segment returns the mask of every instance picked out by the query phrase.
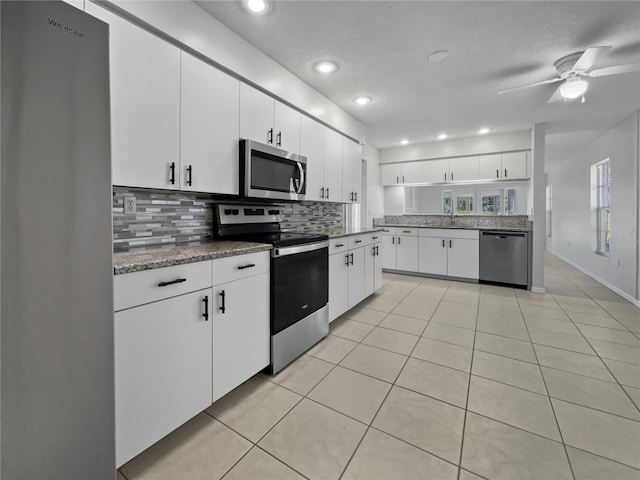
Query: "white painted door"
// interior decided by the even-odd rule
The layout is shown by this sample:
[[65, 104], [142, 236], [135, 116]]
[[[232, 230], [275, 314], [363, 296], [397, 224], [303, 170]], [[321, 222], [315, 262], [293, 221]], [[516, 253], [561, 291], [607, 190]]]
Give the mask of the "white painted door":
[[397, 237], [394, 235], [381, 235], [381, 250], [382, 268], [392, 270], [396, 270], [397, 266], [397, 248], [396, 241]]
[[[212, 322], [211, 317], [212, 293], [211, 288], [125, 310], [115, 313], [114, 320], [116, 415], [116, 465], [120, 466], [212, 404], [211, 383]], [[209, 320], [205, 321], [205, 297], [208, 301]]]
[[256, 89], [241, 82], [240, 85], [240, 99], [239, 124], [240, 138], [256, 141], [263, 144], [275, 145], [274, 116], [275, 100], [267, 95]]
[[275, 100], [274, 121], [274, 142], [275, 146], [289, 152], [298, 154], [300, 150], [301, 113]]
[[325, 162], [324, 158], [325, 140], [325, 133], [326, 127], [304, 115], [301, 118], [301, 129], [300, 154], [307, 158], [307, 170], [306, 199], [310, 201], [317, 201], [324, 200], [324, 178]]
[[405, 183], [409, 184], [414, 183], [420, 183], [422, 180], [422, 162], [410, 162], [402, 164], [401, 170], [402, 182], [400, 183]]
[[479, 279], [479, 240], [473, 239], [447, 239], [449, 249], [448, 254], [448, 276], [475, 279]]
[[358, 144], [346, 138], [343, 138], [343, 201], [346, 203], [358, 203], [361, 201], [362, 179], [362, 147]]
[[349, 251], [349, 265], [348, 269], [349, 279], [348, 296], [349, 298], [348, 307], [352, 308], [359, 303], [365, 298], [365, 247], [361, 247]]
[[181, 109], [181, 140], [180, 144], [181, 190], [227, 194], [238, 194], [239, 162], [238, 163], [239, 149], [239, 81], [188, 54], [182, 52]]
[[528, 157], [527, 152], [515, 152], [509, 153], [502, 154], [502, 179], [525, 179], [530, 177], [528, 166], [527, 157]]
[[448, 266], [447, 261], [448, 244], [446, 239], [433, 237], [421, 237], [419, 240], [419, 272], [436, 275], [447, 275]]
[[483, 180], [498, 180], [502, 178], [502, 154], [495, 154], [493, 155], [483, 155], [479, 157], [479, 178]]
[[113, 184], [125, 186], [170, 189], [178, 189], [180, 185], [179, 170], [180, 100], [180, 50], [155, 36], [90, 2], [86, 2], [86, 12], [110, 24], [110, 80], [111, 102], [111, 148]]
[[349, 298], [349, 268], [348, 263], [350, 258], [347, 252], [329, 255], [329, 320], [333, 321], [348, 310]]
[[397, 251], [396, 256], [397, 260], [396, 264], [398, 270], [413, 272], [417, 272], [419, 267], [419, 240], [417, 236], [405, 236], [401, 235], [397, 237]]
[[381, 182], [383, 186], [396, 185], [402, 183], [401, 176], [402, 178], [402, 168], [401, 164], [385, 164], [380, 166], [381, 170]]
[[218, 399], [270, 364], [270, 314], [269, 273], [264, 273], [213, 287], [213, 360], [212, 365], [213, 401]]
[[449, 159], [450, 178], [447, 180], [456, 181], [464, 181], [477, 180], [480, 178], [479, 165], [479, 160], [477, 156], [465, 157]]
[[420, 162], [421, 166], [421, 181], [431, 183], [441, 183], [450, 180], [448, 172], [449, 172], [449, 161], [445, 159], [446, 160], [432, 160]]
[[328, 128], [325, 131], [325, 171], [324, 175], [325, 193], [325, 200], [332, 202], [343, 202], [342, 182], [343, 168], [343, 136]]

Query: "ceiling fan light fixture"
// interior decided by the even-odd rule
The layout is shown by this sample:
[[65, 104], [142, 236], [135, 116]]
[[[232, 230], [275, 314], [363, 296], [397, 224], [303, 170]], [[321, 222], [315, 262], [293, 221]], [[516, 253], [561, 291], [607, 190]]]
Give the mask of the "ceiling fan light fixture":
[[565, 99], [569, 100], [573, 100], [580, 97], [584, 95], [588, 88], [588, 82], [579, 78], [573, 79], [569, 78], [561, 85], [560, 90], [560, 95]]

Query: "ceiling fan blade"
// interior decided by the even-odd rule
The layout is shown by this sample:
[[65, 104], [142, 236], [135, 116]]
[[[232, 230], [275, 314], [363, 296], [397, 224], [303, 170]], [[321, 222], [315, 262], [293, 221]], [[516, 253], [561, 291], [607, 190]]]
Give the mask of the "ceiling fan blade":
[[630, 64], [626, 64], [595, 69], [588, 73], [588, 77], [598, 77], [602, 76], [620, 74], [633, 72], [640, 71], [640, 63], [632, 63]]
[[559, 77], [547, 80], [526, 85], [521, 86], [508, 89], [501, 91], [498, 92], [498, 94], [502, 94], [522, 89], [540, 85], [553, 83], [561, 80], [563, 79]]
[[554, 93], [550, 98], [547, 103], [553, 103], [559, 101], [564, 100], [560, 93], [560, 89], [562, 85], [556, 89]]
[[611, 49], [611, 46], [602, 46], [600, 47], [593, 47], [586, 49], [579, 59], [577, 61], [572, 68], [572, 70], [579, 70], [584, 71], [588, 70], [593, 67], [599, 57], [603, 55]]

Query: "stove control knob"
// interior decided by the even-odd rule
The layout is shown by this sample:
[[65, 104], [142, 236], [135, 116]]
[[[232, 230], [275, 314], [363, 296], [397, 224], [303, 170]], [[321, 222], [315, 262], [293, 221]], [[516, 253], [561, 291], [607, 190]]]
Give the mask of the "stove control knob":
[[280, 213], [280, 211], [278, 210], [270, 210], [268, 211], [269, 215], [279, 215]]
[[233, 209], [232, 214], [235, 215], [239, 215], [239, 209]]
[[232, 210], [230, 209], [225, 209], [224, 212], [225, 215], [230, 215], [232, 214]]

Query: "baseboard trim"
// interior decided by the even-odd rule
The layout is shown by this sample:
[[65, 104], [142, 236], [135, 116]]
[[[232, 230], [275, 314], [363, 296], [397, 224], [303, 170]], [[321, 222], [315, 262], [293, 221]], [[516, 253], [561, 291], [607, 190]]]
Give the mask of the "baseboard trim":
[[601, 278], [597, 275], [587, 270], [583, 267], [579, 265], [559, 254], [547, 248], [546, 250], [560, 259], [603, 285], [613, 291], [633, 304], [640, 307], [640, 300], [635, 298], [631, 295], [623, 291], [614, 285]]

